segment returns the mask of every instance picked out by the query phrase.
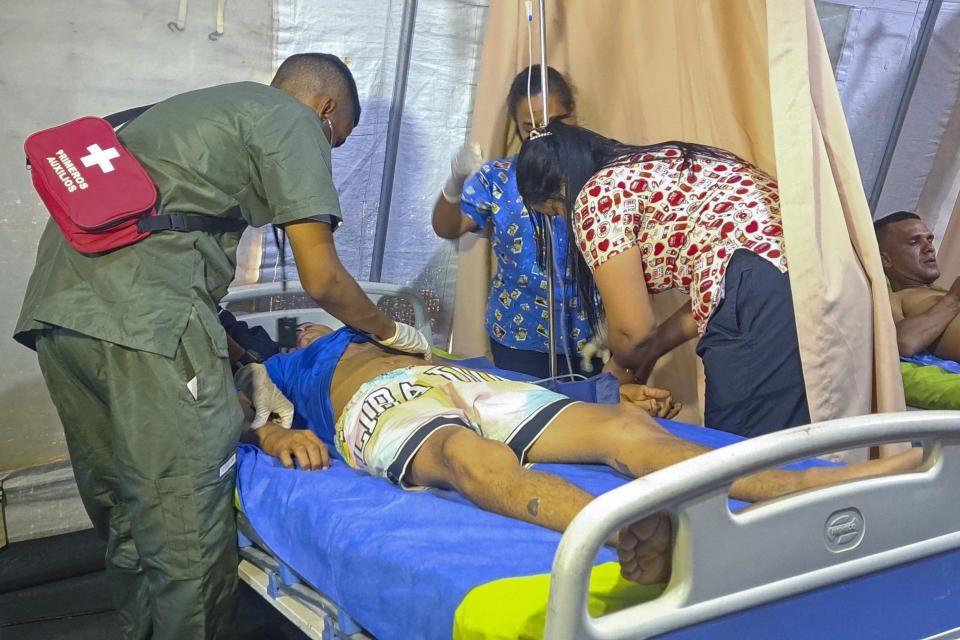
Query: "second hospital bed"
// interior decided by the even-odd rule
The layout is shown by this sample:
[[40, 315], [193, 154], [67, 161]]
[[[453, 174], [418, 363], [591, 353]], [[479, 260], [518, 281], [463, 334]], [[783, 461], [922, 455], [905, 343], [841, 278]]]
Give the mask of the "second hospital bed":
[[[797, 428], [742, 442], [735, 435], [664, 420], [673, 433], [722, 449], [631, 482], [605, 468], [541, 465], [599, 495], [563, 535], [482, 511], [450, 491], [407, 493], [336, 462], [330, 471], [310, 473], [287, 470], [254, 447], [243, 446], [238, 456], [238, 499], [244, 544], [241, 577], [265, 594], [312, 638], [473, 638], [488, 637], [617, 638], [650, 637], [907, 638], [960, 637], [960, 515], [953, 490], [960, 485], [960, 413], [918, 412], [857, 418]], [[751, 507], [727, 498], [732, 480], [753, 471], [849, 447], [903, 440], [924, 441], [926, 460], [923, 471], [821, 488]], [[641, 587], [620, 579], [613, 552], [600, 546], [609, 534], [643, 515], [669, 509], [678, 528], [673, 577], [667, 586]]]

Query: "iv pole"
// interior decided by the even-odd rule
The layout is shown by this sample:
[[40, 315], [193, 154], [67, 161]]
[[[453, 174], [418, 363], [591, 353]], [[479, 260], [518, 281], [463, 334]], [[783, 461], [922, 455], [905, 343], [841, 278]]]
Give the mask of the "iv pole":
[[[555, 271], [553, 241], [553, 230], [551, 217], [543, 215], [546, 231], [544, 241], [544, 247], [546, 255], [548, 294], [548, 327], [549, 353], [549, 376], [554, 379], [557, 375], [557, 347], [555, 321]], [[541, 97], [542, 115], [541, 126], [545, 128], [548, 123], [548, 88], [546, 56], [545, 27], [545, 0], [539, 0], [540, 63], [541, 83]]]

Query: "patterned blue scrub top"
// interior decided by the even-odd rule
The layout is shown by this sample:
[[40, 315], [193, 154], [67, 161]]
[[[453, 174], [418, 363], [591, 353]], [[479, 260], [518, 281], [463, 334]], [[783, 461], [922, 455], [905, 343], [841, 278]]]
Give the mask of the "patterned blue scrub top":
[[[549, 351], [548, 330], [548, 288], [546, 275], [537, 265], [537, 252], [533, 221], [518, 192], [514, 157], [485, 163], [478, 172], [465, 183], [461, 198], [461, 210], [475, 221], [481, 234], [489, 222], [493, 223], [491, 242], [497, 257], [497, 268], [491, 282], [485, 327], [492, 339], [509, 348], [545, 352]], [[572, 353], [579, 353], [591, 334], [585, 312], [579, 309], [578, 300], [567, 265], [567, 239], [564, 226], [558, 219], [553, 226], [554, 259], [558, 269], [566, 276], [562, 279], [555, 277], [555, 324], [558, 337], [557, 353], [567, 353], [569, 345], [573, 347]], [[569, 340], [560, 338], [565, 332]], [[566, 311], [560, 318], [565, 304]]]

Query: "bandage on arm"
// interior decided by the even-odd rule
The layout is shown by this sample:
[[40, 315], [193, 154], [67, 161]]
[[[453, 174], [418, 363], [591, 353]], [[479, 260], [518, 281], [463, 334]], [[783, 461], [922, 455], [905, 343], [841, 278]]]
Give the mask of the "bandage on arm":
[[409, 325], [397, 322], [395, 332], [393, 336], [384, 340], [377, 340], [378, 343], [386, 347], [417, 355], [422, 355], [429, 361], [431, 354], [429, 342], [424, 335], [415, 328]]

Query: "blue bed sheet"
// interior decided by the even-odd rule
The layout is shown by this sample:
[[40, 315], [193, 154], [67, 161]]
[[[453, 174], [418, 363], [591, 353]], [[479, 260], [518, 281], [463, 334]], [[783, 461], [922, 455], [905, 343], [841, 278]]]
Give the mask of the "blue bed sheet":
[[945, 360], [937, 357], [928, 351], [922, 351], [910, 357], [900, 357], [901, 362], [907, 362], [924, 366], [937, 366], [947, 371], [954, 373], [960, 373], [960, 363], [950, 360]]
[[[502, 578], [549, 573], [561, 534], [481, 510], [452, 491], [403, 492], [386, 481], [355, 471], [336, 459], [331, 469], [312, 473], [284, 469], [277, 460], [246, 444], [238, 453], [237, 482], [241, 507], [254, 528], [280, 559], [333, 600], [377, 638], [450, 638], [456, 608], [472, 587]], [[603, 466], [537, 465], [540, 470], [556, 473], [595, 495], [615, 488], [629, 480]], [[731, 434], [671, 421], [660, 421], [674, 434], [713, 446], [722, 446], [741, 439]], [[615, 561], [615, 552], [604, 548], [596, 562]], [[744, 504], [731, 500], [731, 509]]]

